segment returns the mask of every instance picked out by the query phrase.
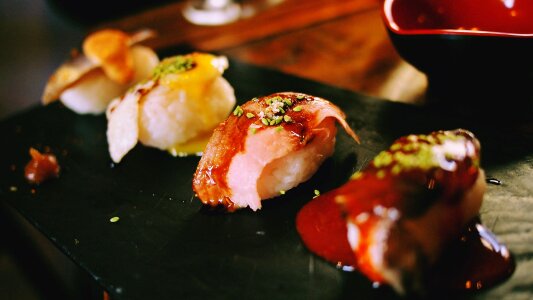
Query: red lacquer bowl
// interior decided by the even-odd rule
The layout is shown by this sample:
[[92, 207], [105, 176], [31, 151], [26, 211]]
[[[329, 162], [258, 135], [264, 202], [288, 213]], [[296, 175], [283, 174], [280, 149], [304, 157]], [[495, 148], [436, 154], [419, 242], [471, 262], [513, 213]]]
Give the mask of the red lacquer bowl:
[[533, 1], [529, 0], [384, 0], [382, 14], [385, 23], [394, 46], [402, 57], [427, 75], [429, 84], [427, 96], [429, 102], [450, 103], [474, 108], [481, 104], [516, 106], [522, 109], [532, 109], [533, 97]]

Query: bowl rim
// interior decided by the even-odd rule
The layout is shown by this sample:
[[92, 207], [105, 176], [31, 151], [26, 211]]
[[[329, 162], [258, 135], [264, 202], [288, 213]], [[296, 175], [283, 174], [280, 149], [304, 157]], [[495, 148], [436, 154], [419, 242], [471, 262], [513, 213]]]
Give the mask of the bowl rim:
[[412, 36], [417, 35], [444, 35], [467, 36], [477, 36], [500, 37], [533, 38], [533, 33], [517, 33], [493, 31], [481, 30], [455, 29], [402, 29], [395, 21], [392, 12], [392, 5], [395, 0], [384, 0], [382, 6], [382, 16], [388, 29], [394, 33], [400, 35], [408, 35]]

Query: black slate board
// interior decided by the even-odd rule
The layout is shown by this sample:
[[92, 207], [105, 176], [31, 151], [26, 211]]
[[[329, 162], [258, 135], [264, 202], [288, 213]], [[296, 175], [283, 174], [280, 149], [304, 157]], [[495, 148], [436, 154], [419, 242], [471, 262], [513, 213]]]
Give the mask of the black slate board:
[[[139, 146], [127, 155], [120, 165], [112, 166], [107, 150], [105, 116], [79, 116], [57, 103], [46, 107], [35, 107], [0, 123], [0, 133], [4, 140], [0, 162], [0, 199], [13, 207], [81, 268], [85, 270], [116, 299], [244, 298], [265, 299], [291, 299], [390, 298], [395, 296], [388, 288], [373, 289], [370, 282], [357, 273], [345, 273], [308, 252], [301, 242], [295, 228], [294, 219], [299, 208], [312, 198], [314, 188], [324, 192], [343, 184], [352, 172], [364, 166], [377, 153], [401, 135], [462, 127], [473, 131], [482, 142], [482, 164], [488, 175], [496, 177], [504, 183], [500, 186], [489, 186], [482, 210], [482, 220], [507, 243], [517, 259], [518, 267], [512, 278], [503, 284], [475, 297], [498, 298], [504, 296], [533, 297], [533, 214], [533, 122], [512, 123], [498, 119], [486, 123], [424, 108], [391, 103], [231, 60], [225, 76], [235, 89], [239, 102], [278, 91], [294, 91], [308, 93], [328, 99], [340, 106], [347, 114], [349, 123], [361, 137], [362, 145], [357, 145], [339, 131], [335, 155], [326, 162], [312, 179], [281, 197], [265, 202], [262, 211], [242, 210], [232, 214], [222, 214], [203, 209], [191, 190], [191, 179], [199, 157], [174, 158], [164, 152]], [[62, 171], [61, 177], [33, 189], [23, 178], [23, 166], [29, 161], [28, 147], [48, 148], [58, 156]], [[120, 222], [110, 223], [109, 218], [120, 216]]]

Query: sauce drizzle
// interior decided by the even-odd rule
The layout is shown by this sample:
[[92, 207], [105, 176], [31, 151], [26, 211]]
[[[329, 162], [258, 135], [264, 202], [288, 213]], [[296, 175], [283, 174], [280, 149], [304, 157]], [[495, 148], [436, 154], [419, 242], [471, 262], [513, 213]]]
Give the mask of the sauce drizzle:
[[[460, 236], [449, 244], [441, 257], [428, 273], [430, 274], [425, 285], [432, 291], [467, 292], [487, 289], [503, 281], [511, 276], [515, 269], [514, 258], [506, 246], [499, 242], [492, 232], [480, 223], [479, 218], [474, 218], [462, 231]], [[352, 251], [347, 241], [346, 222], [342, 216], [339, 206], [335, 201], [335, 190], [315, 198], [309, 202], [299, 211], [296, 221], [297, 230], [306, 246], [311, 252], [345, 270], [351, 270], [356, 269], [355, 255]]]

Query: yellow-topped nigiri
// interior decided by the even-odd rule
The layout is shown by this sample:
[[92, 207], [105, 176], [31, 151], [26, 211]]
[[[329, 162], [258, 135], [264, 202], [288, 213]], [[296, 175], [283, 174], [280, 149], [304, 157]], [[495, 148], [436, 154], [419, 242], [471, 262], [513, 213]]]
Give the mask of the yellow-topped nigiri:
[[133, 87], [123, 97], [115, 99], [109, 106], [107, 112], [108, 124], [107, 137], [109, 145], [109, 151], [113, 161], [118, 162], [136, 145], [138, 140], [145, 145], [168, 151], [174, 155], [183, 155], [196, 154], [202, 151], [210, 136], [213, 129], [228, 116], [236, 101], [233, 88], [221, 75], [228, 66], [227, 57], [201, 53], [185, 54], [164, 59], [154, 70], [150, 79]]

